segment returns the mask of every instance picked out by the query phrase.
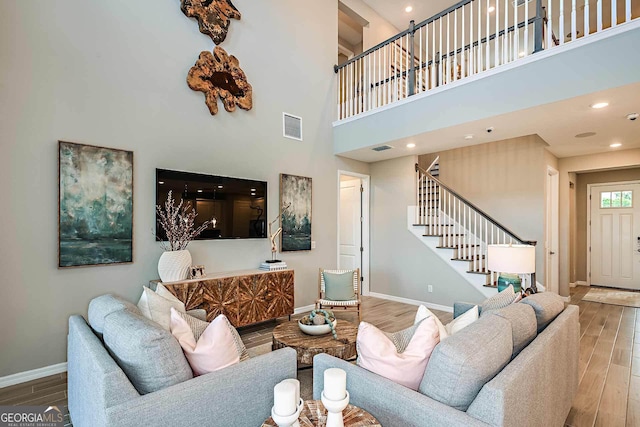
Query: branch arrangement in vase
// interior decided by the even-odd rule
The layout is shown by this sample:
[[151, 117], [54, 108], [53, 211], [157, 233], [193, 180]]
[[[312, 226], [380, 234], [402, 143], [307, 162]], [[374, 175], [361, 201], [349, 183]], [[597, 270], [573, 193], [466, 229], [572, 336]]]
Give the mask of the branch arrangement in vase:
[[158, 222], [166, 233], [167, 241], [161, 241], [162, 248], [166, 251], [174, 251], [185, 250], [189, 243], [210, 225], [212, 221], [206, 221], [199, 227], [195, 229], [195, 220], [197, 213], [193, 210], [190, 202], [185, 203], [181, 200], [177, 207], [174, 204], [174, 200], [172, 196], [172, 191], [169, 191], [164, 207], [160, 205], [156, 205], [156, 209], [158, 217]]

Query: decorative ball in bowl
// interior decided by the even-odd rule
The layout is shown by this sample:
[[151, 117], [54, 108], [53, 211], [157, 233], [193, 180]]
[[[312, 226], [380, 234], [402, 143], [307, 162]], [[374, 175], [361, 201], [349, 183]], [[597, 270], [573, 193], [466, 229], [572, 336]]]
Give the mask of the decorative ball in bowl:
[[327, 323], [326, 316], [320, 313], [311, 312], [313, 314], [302, 317], [298, 322], [299, 327], [303, 333], [310, 335], [322, 335], [330, 333], [335, 328], [337, 321], [331, 312], [328, 312], [328, 317], [331, 324]]

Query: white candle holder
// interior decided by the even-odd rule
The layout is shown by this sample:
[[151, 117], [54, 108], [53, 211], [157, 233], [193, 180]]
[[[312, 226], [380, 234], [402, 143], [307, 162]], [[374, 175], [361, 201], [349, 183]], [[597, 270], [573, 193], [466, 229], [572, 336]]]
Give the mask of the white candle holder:
[[286, 416], [282, 416], [276, 413], [275, 412], [272, 406], [271, 416], [275, 423], [280, 427], [300, 427], [299, 421], [299, 417], [303, 407], [304, 402], [300, 398], [296, 410], [293, 414]]
[[324, 391], [323, 391], [321, 396], [321, 400], [324, 406], [327, 410], [327, 418], [326, 427], [344, 427], [344, 422], [342, 412], [349, 404], [349, 392], [347, 391], [344, 399], [340, 400], [331, 400], [326, 397]]

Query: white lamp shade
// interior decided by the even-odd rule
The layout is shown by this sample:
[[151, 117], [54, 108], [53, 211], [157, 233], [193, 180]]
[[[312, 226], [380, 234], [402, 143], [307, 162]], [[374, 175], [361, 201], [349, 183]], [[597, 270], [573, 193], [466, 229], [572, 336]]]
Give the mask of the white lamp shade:
[[487, 266], [489, 270], [500, 273], [527, 274], [535, 272], [535, 247], [530, 245], [514, 245], [502, 244], [500, 245], [488, 245], [487, 260]]

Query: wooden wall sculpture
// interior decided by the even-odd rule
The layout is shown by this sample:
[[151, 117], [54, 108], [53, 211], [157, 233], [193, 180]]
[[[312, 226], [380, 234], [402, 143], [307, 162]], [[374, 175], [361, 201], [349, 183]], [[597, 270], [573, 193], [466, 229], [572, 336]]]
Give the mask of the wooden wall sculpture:
[[241, 19], [241, 14], [229, 0], [181, 0], [181, 9], [186, 16], [197, 19], [201, 33], [209, 35], [216, 45], [222, 43], [226, 38], [231, 19]]
[[217, 100], [219, 96], [227, 112], [234, 112], [237, 106], [245, 110], [250, 110], [252, 106], [252, 87], [248, 82], [245, 74], [239, 65], [238, 59], [234, 55], [229, 55], [223, 48], [216, 46], [212, 52], [202, 51], [196, 63], [190, 70], [187, 77], [187, 82], [190, 88], [196, 91], [202, 91], [205, 95], [205, 102], [211, 114], [215, 115], [218, 111]]

